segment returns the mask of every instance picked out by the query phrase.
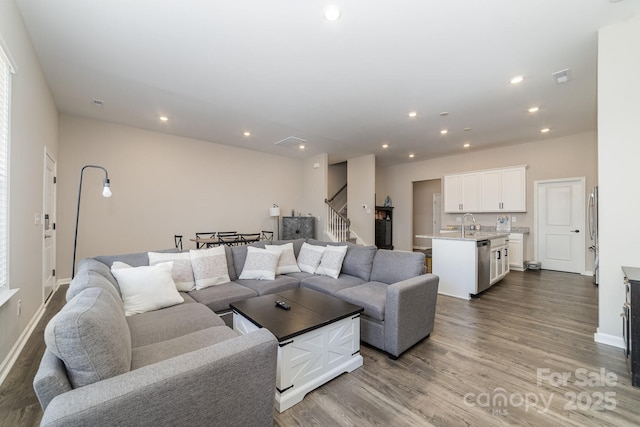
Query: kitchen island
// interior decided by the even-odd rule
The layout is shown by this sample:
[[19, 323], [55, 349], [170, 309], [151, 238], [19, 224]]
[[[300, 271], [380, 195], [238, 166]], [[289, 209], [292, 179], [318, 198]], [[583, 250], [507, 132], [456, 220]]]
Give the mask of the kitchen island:
[[459, 230], [454, 232], [444, 232], [427, 235], [416, 235], [417, 238], [432, 238], [432, 272], [439, 276], [439, 293], [445, 295], [466, 299], [470, 299], [471, 295], [477, 295], [502, 279], [509, 271], [508, 247], [509, 233], [495, 232], [466, 232], [465, 237]]

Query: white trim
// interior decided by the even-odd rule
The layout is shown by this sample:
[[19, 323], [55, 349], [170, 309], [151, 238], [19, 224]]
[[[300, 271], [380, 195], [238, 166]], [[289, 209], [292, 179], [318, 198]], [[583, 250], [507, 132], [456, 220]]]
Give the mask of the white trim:
[[597, 331], [594, 335], [594, 340], [595, 342], [619, 348], [624, 349], [625, 347], [624, 339], [622, 337], [608, 334], [604, 334]]
[[16, 64], [3, 38], [0, 35], [0, 55], [2, 55], [6, 60], [9, 66], [9, 70], [11, 74], [16, 74], [17, 68], [15, 64]]
[[45, 311], [46, 305], [42, 304], [23, 332], [18, 339], [0, 367], [0, 386], [2, 384], [11, 370], [17, 359], [20, 354]]
[[3, 286], [4, 287], [0, 287], [0, 307], [4, 305], [5, 303], [9, 301], [12, 296], [19, 291], [19, 288], [7, 289]]
[[[0, 366], [0, 387], [2, 384], [13, 367], [17, 359], [42, 317], [51, 298], [50, 297], [46, 303], [42, 304], [18, 339], [9, 353]], [[52, 295], [53, 296], [58, 290], [61, 284], [66, 284], [65, 281], [58, 281]]]

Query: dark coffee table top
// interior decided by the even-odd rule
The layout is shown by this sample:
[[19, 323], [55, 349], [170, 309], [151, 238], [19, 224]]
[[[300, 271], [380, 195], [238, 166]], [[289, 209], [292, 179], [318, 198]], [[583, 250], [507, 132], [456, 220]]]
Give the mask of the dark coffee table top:
[[[341, 300], [335, 297], [305, 288], [300, 288], [248, 299], [230, 304], [231, 308], [242, 315], [256, 325], [267, 329], [275, 335], [280, 342], [324, 326], [339, 320], [362, 312], [363, 308]], [[291, 310], [285, 310], [275, 306], [276, 300], [282, 300], [291, 306]]]

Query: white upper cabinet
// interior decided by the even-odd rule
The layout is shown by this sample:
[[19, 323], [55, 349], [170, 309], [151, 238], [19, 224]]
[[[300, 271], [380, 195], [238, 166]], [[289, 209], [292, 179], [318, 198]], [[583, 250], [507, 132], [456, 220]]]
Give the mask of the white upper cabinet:
[[446, 213], [463, 212], [526, 212], [526, 166], [519, 166], [507, 168], [444, 176], [444, 207]]
[[465, 174], [460, 174], [444, 176], [444, 212], [474, 212], [478, 210], [480, 206], [480, 178], [478, 173], [469, 173]]
[[481, 172], [481, 211], [486, 212], [526, 212], [526, 167], [514, 167]]

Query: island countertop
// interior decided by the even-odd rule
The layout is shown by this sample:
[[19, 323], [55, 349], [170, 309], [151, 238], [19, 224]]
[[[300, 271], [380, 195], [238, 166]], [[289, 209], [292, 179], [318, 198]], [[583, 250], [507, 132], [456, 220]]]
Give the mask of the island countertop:
[[504, 232], [469, 232], [465, 233], [465, 237], [462, 237], [460, 231], [458, 230], [450, 232], [439, 233], [441, 232], [425, 235], [415, 235], [415, 238], [427, 238], [434, 239], [455, 240], [474, 241], [489, 240], [501, 238], [508, 238], [510, 233]]

